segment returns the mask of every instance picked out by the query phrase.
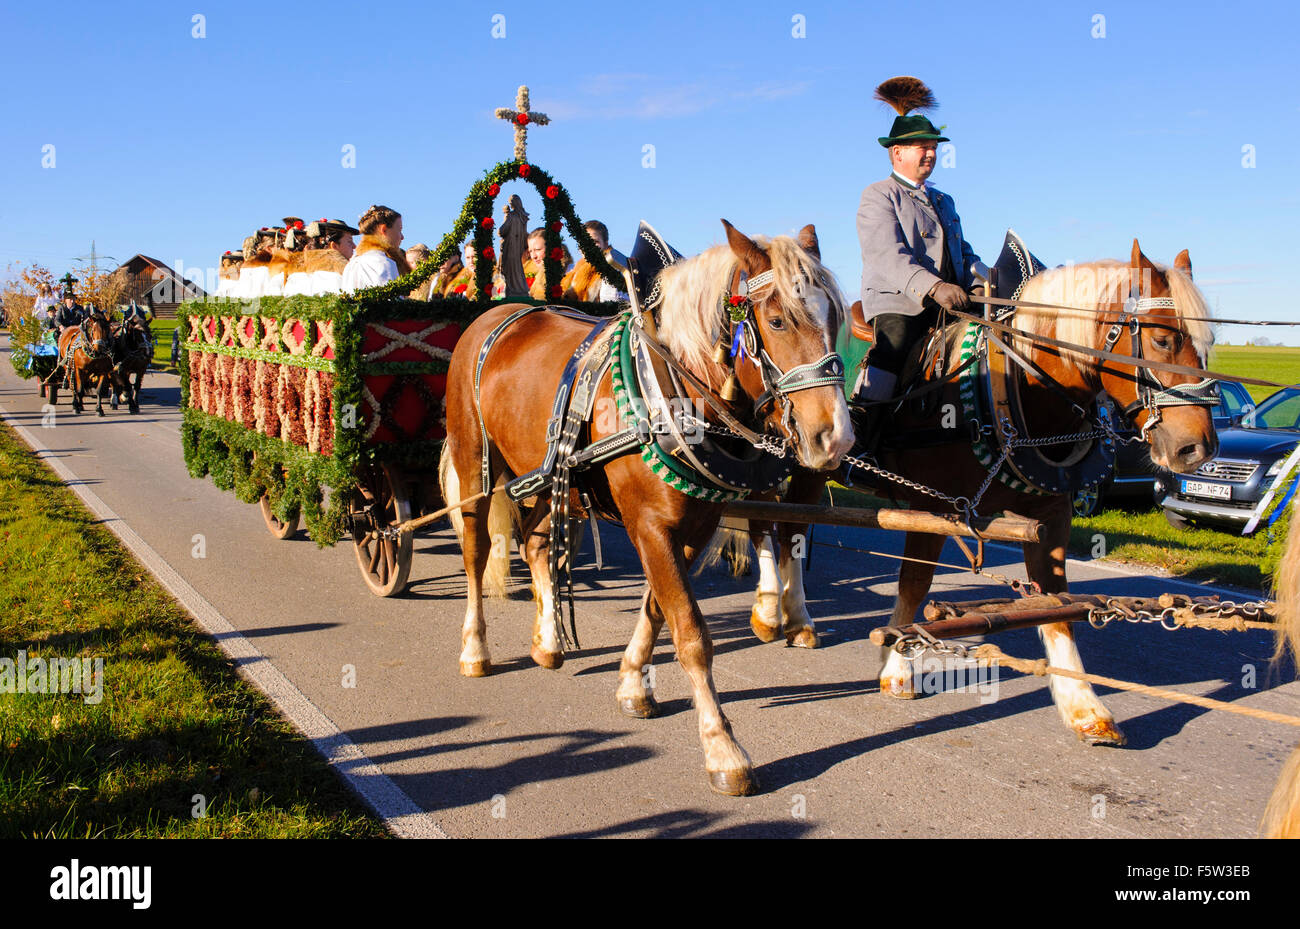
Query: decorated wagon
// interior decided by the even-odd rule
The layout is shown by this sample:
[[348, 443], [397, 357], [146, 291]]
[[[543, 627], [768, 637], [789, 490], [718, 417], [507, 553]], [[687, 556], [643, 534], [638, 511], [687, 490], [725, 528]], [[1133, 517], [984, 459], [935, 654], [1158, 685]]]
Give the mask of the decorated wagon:
[[[491, 294], [495, 260], [493, 207], [508, 181], [530, 183], [543, 199], [547, 251], [543, 271], [546, 293], [558, 300], [562, 273], [561, 232], [566, 225], [590, 266], [621, 291], [625, 282], [583, 227], [564, 188], [546, 172], [529, 163], [518, 145], [515, 159], [492, 168], [471, 189], [454, 227], [426, 259], [397, 281], [351, 294], [199, 300], [183, 304], [180, 313], [183, 450], [192, 477], [207, 477], [245, 502], [259, 504], [267, 528], [280, 540], [292, 536], [302, 521], [316, 544], [326, 547], [350, 535], [365, 584], [379, 597], [401, 592], [410, 571], [413, 537], [404, 523], [442, 507], [436, 475], [445, 429], [443, 402], [449, 358], [464, 327], [496, 302], [455, 296], [408, 299], [472, 235], [477, 294]], [[568, 305], [596, 315], [609, 315], [618, 304], [568, 301]], [[510, 303], [541, 305], [544, 301], [511, 295]]]

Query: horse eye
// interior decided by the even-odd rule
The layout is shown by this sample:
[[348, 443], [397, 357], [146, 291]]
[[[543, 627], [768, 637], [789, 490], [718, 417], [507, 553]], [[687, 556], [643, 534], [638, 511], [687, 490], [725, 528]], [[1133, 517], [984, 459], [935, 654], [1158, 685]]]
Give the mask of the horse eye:
[[773, 317], [768, 320], [769, 327], [775, 330], [783, 330], [785, 326], [784, 320], [780, 317]]

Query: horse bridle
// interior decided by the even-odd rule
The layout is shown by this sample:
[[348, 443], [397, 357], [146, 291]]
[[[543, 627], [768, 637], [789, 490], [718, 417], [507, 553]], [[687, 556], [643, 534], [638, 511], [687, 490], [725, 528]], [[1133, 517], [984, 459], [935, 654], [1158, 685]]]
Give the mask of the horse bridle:
[[[1137, 427], [1136, 414], [1144, 409], [1148, 414], [1147, 421], [1140, 427], [1143, 440], [1159, 422], [1163, 408], [1177, 406], [1216, 406], [1219, 401], [1218, 381], [1208, 377], [1193, 383], [1164, 386], [1146, 365], [1137, 365], [1134, 377], [1137, 394], [1134, 400], [1123, 408], [1124, 415]], [[1175, 310], [1176, 303], [1172, 298], [1145, 297], [1138, 299], [1130, 297], [1106, 336], [1101, 350], [1111, 352], [1127, 327], [1130, 335], [1130, 354], [1134, 359], [1144, 360], [1141, 338], [1141, 314], [1153, 309]]]
[[[775, 284], [774, 270], [769, 269], [750, 278], [739, 267], [733, 275], [730, 289], [721, 296], [722, 307], [733, 327], [731, 350], [733, 368], [747, 353], [758, 369], [765, 391], [754, 401], [752, 412], [755, 421], [761, 420], [765, 409], [771, 404], [781, 403], [781, 424], [787, 435], [793, 437], [793, 404], [788, 395], [799, 391], [827, 385], [844, 386], [845, 366], [841, 355], [833, 350], [815, 361], [785, 371], [773, 361], [763, 344], [754, 313], [755, 305], [752, 296], [756, 290]], [[732, 300], [737, 296], [743, 298], [737, 303]]]
[[[83, 351], [87, 358], [92, 360], [102, 357], [106, 354], [111, 354], [112, 344], [112, 333], [107, 324], [107, 318], [97, 313], [91, 313], [78, 325]], [[109, 337], [98, 341], [91, 338], [88, 326], [91, 321], [97, 317], [104, 322]], [[104, 347], [98, 350], [94, 348], [96, 341], [103, 343]], [[74, 343], [69, 349], [70, 353], [79, 346]]]

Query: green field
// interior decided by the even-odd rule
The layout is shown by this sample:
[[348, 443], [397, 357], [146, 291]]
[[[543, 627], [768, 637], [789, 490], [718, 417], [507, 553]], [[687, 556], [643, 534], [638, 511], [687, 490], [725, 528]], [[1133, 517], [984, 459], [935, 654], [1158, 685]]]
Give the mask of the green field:
[[157, 319], [152, 322], [150, 327], [154, 338], [154, 350], [152, 368], [171, 373], [178, 373], [177, 368], [171, 365], [170, 360], [172, 332], [179, 326], [179, 319]]
[[[349, 791], [307, 740], [282, 718], [256, 688], [240, 679], [224, 653], [191, 619], [8, 428], [0, 429], [0, 657], [10, 662], [8, 684], [0, 672], [0, 837], [384, 837], [387, 831]], [[98, 702], [94, 694], [18, 692], [13, 680], [20, 653], [30, 669], [34, 659], [102, 659]]]
[[[1300, 383], [1300, 347], [1218, 346], [1212, 350], [1209, 365], [1211, 370], [1238, 376], [1253, 377], [1287, 385]], [[1268, 397], [1276, 389], [1254, 385], [1244, 385], [1256, 402]]]

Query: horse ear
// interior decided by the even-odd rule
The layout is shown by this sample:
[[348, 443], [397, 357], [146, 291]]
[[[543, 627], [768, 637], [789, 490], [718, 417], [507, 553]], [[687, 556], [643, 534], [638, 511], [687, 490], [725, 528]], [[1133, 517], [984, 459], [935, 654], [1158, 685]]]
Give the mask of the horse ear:
[[747, 273], [752, 275], [760, 273], [770, 268], [770, 261], [764, 251], [748, 237], [736, 229], [726, 220], [721, 220], [725, 228], [729, 246]]
[[1188, 250], [1184, 248], [1176, 257], [1174, 263], [1175, 268], [1180, 270], [1187, 274], [1189, 278], [1192, 277], [1192, 266]]
[[797, 237], [797, 242], [802, 249], [820, 260], [820, 253], [818, 237], [815, 228], [813, 224], [809, 224], [801, 229]]

